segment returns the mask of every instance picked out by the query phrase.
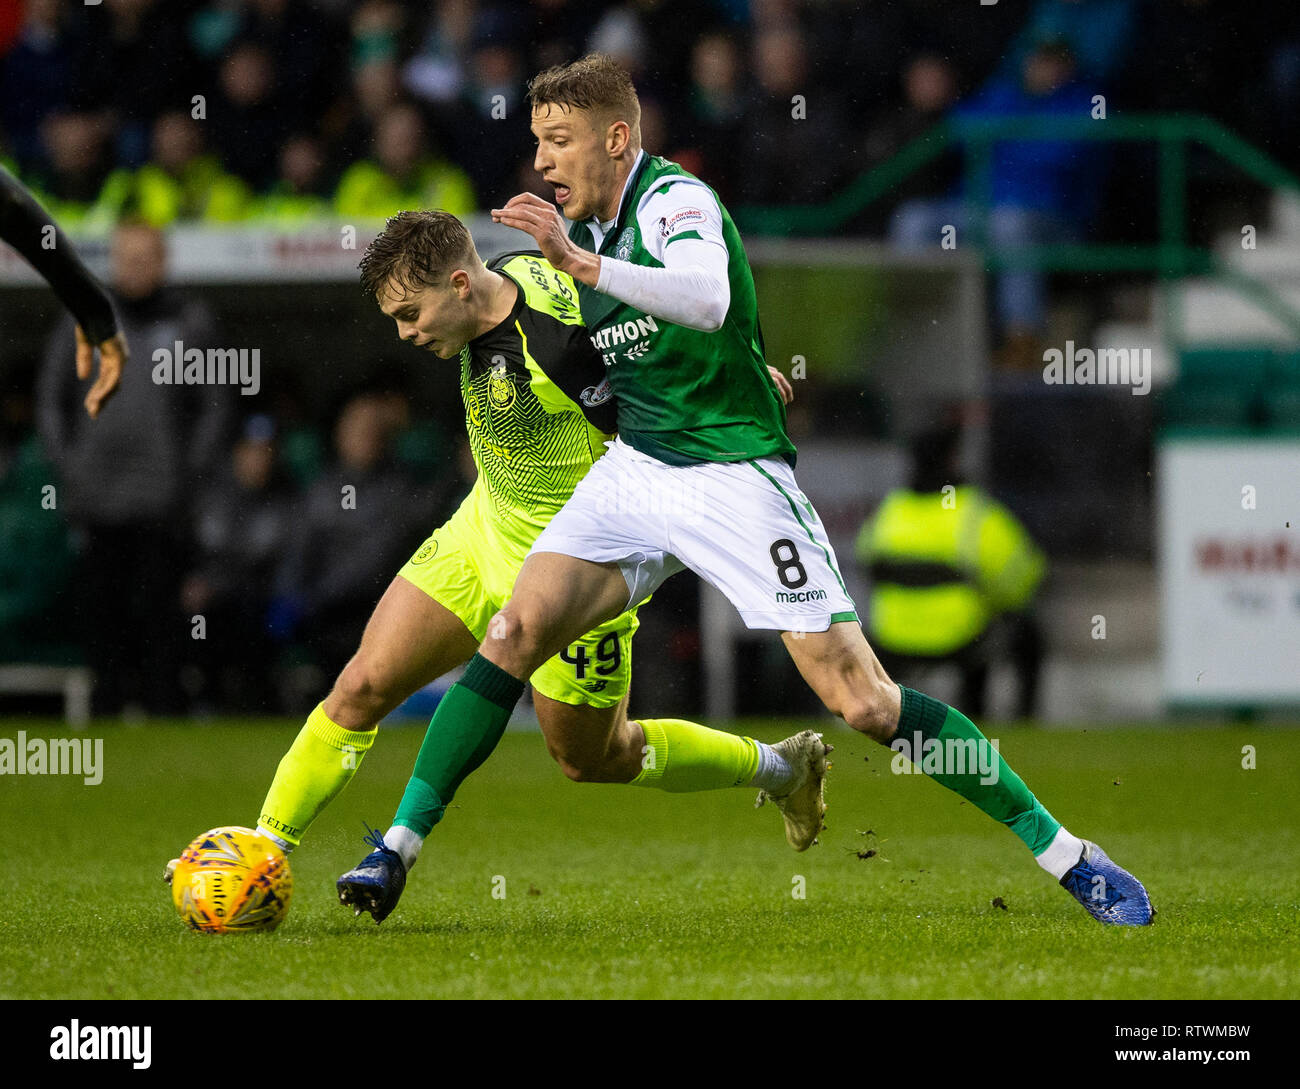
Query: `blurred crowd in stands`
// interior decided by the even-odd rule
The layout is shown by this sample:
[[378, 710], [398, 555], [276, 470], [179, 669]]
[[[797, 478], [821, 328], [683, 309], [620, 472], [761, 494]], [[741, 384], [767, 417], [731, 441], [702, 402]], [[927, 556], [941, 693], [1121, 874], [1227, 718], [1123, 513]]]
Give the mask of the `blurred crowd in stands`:
[[[200, 294], [167, 286], [165, 228], [185, 222], [293, 225], [323, 218], [380, 219], [405, 206], [480, 212], [525, 189], [550, 197], [533, 170], [525, 83], [538, 70], [596, 49], [614, 55], [632, 71], [642, 99], [644, 145], [700, 174], [730, 206], [822, 203], [949, 116], [1087, 116], [1094, 95], [1106, 95], [1109, 117], [1142, 111], [1197, 111], [1217, 118], [1291, 167], [1300, 167], [1300, 4], [1243, 5], [1226, 0], [933, 0], [534, 0], [528, 4], [478, 0], [0, 0], [0, 156], [68, 228], [112, 235], [112, 288], [135, 361], [111, 410], [91, 424], [77, 404], [69, 320], [55, 330], [35, 383], [4, 384], [0, 406], [0, 661], [88, 657], [96, 672], [95, 711], [297, 710], [342, 666], [391, 574], [467, 490], [473, 470], [453, 433], [414, 422], [403, 390], [381, 383], [347, 392], [326, 419], [298, 426], [280, 411], [248, 408], [230, 388], [164, 386], [149, 380], [154, 347], [213, 343], [213, 319]], [[1122, 200], [1143, 173], [1092, 143], [1004, 144], [993, 160], [990, 240], [1000, 247], [1091, 238], [1103, 217], [1110, 242], [1148, 236], [1156, 217]], [[942, 224], [961, 224], [961, 160], [948, 154], [907, 179], [889, 202], [849, 230], [909, 247], [937, 245]], [[1044, 280], [1025, 271], [1001, 276], [991, 297], [1003, 336], [1042, 332]], [[31, 498], [56, 481], [58, 520]]]
[[0, 661], [73, 663], [85, 658], [96, 674], [94, 713], [114, 715], [133, 708], [156, 714], [211, 709], [266, 712], [297, 707], [297, 694], [332, 679], [355, 650], [368, 615], [398, 567], [466, 493], [474, 475], [472, 461], [447, 429], [414, 419], [399, 374], [367, 378], [339, 392], [325, 428], [294, 426], [291, 414], [242, 397], [232, 385], [170, 385], [153, 381], [153, 354], [179, 343], [212, 345], [221, 332], [201, 296], [168, 285], [165, 235], [146, 223], [127, 221], [112, 233], [110, 285], [133, 356], [118, 393], [98, 420], [86, 417], [73, 368], [73, 323], [64, 316], [49, 341], [35, 380], [6, 390], [0, 405]]
[[[540, 69], [593, 49], [613, 54], [633, 72], [642, 98], [645, 146], [702, 174], [730, 205], [822, 202], [964, 102], [985, 113], [1062, 112], [1094, 94], [1107, 95], [1112, 113], [1191, 110], [1211, 114], [1295, 164], [1300, 160], [1294, 129], [1300, 110], [1300, 7], [1284, 4], [1244, 5], [1223, 0], [1003, 0], [993, 5], [936, 0], [531, 0], [107, 0], [95, 6], [67, 0], [0, 1], [0, 154], [67, 225], [105, 225], [129, 210], [160, 226], [180, 220], [292, 222], [315, 215], [385, 218], [395, 208], [422, 205], [468, 214], [536, 186], [524, 98], [527, 80]], [[1049, 212], [1090, 186], [1056, 169], [1033, 180], [1064, 191], [1028, 194]], [[1056, 71], [1025, 61], [1045, 44], [1052, 47]], [[951, 182], [941, 174], [919, 180], [930, 187]]]
[[260, 399], [255, 408], [232, 385], [167, 385], [152, 380], [152, 354], [175, 343], [210, 344], [218, 334], [212, 313], [199, 295], [167, 285], [165, 234], [148, 224], [124, 222], [113, 231], [110, 284], [133, 356], [111, 405], [96, 421], [86, 417], [73, 368], [73, 318], [61, 318], [33, 381], [6, 390], [0, 406], [0, 660], [90, 664], [96, 673], [95, 712], [270, 711], [295, 709], [299, 694], [337, 674], [355, 649], [374, 602], [417, 544], [454, 509], [473, 481], [473, 463], [446, 428], [413, 419], [400, 376], [367, 377], [338, 393], [325, 429], [297, 425]]

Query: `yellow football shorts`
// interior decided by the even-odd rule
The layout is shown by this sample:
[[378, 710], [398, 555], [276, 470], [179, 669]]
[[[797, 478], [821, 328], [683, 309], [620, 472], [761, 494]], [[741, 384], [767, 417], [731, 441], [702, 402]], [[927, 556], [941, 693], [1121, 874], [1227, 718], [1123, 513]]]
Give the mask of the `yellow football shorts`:
[[[476, 491], [469, 495], [449, 520], [432, 533], [398, 573], [457, 616], [480, 642], [485, 638], [489, 621], [505, 605], [532, 541], [515, 539], [501, 528], [499, 522], [484, 513], [481, 504], [488, 501]], [[563, 703], [605, 707], [617, 705], [628, 692], [631, 675], [631, 641], [640, 623], [635, 608], [596, 628], [540, 667], [529, 680], [536, 691]]]

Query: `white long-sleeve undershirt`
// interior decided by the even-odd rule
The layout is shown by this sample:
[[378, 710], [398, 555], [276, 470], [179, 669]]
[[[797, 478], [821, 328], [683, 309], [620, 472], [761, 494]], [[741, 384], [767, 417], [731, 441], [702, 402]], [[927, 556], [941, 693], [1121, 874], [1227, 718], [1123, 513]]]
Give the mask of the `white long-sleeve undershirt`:
[[[609, 255], [602, 256], [596, 289], [655, 317], [699, 331], [714, 332], [723, 326], [730, 304], [729, 257], [724, 235], [722, 211], [712, 192], [696, 178], [669, 177], [642, 196], [634, 213], [643, 247], [664, 267], [641, 266]], [[591, 224], [597, 248], [614, 224]]]
[[603, 255], [596, 288], [648, 314], [695, 330], [714, 332], [723, 326], [730, 302], [727, 250], [720, 243], [692, 238], [675, 240], [664, 252], [664, 268], [637, 265]]

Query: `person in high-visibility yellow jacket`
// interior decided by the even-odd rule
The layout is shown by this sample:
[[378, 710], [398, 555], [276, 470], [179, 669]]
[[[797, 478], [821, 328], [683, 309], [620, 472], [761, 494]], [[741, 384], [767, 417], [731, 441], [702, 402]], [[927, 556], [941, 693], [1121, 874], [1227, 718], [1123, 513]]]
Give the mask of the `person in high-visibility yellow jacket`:
[[435, 208], [460, 217], [470, 214], [476, 209], [475, 195], [469, 177], [455, 164], [431, 154], [426, 138], [423, 121], [417, 109], [408, 103], [391, 107], [376, 122], [373, 143], [373, 158], [354, 162], [340, 178], [334, 198], [334, 213], [345, 218], [383, 220], [403, 209]]
[[856, 555], [873, 580], [867, 617], [870, 642], [891, 674], [941, 662], [956, 663], [963, 675], [963, 705], [983, 714], [990, 656], [1002, 642], [1020, 673], [1020, 716], [1032, 715], [1042, 643], [1029, 611], [1046, 569], [1045, 557], [1013, 513], [978, 487], [955, 482], [956, 430], [950, 429], [925, 435], [914, 445], [915, 468], [911, 487], [893, 490], [864, 524], [857, 539]]
[[165, 228], [177, 222], [232, 223], [248, 218], [252, 196], [251, 191], [243, 180], [226, 171], [217, 156], [203, 152], [203, 134], [198, 122], [185, 112], [172, 110], [160, 115], [154, 123], [152, 139], [152, 159], [135, 172], [128, 207], [132, 213], [156, 228]]

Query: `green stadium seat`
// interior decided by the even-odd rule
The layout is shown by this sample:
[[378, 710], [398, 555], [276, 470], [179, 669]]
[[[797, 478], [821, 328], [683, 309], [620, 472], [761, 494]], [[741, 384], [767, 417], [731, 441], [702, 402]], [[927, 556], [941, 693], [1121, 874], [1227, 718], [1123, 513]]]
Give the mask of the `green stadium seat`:
[[1180, 354], [1180, 381], [1195, 385], [1208, 384], [1231, 384], [1239, 387], [1246, 386], [1257, 390], [1262, 388], [1276, 364], [1280, 350], [1270, 344], [1249, 346], [1185, 348]]
[[1286, 384], [1279, 384], [1270, 388], [1265, 398], [1264, 411], [1266, 425], [1270, 431], [1293, 433], [1300, 433], [1300, 379]]
[[1162, 396], [1160, 407], [1161, 426], [1177, 428], [1240, 430], [1252, 428], [1256, 422], [1254, 391], [1218, 384], [1180, 382]]

